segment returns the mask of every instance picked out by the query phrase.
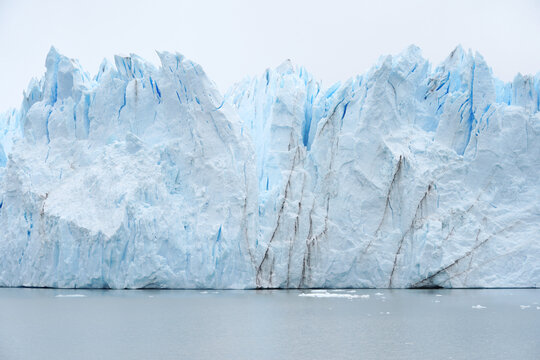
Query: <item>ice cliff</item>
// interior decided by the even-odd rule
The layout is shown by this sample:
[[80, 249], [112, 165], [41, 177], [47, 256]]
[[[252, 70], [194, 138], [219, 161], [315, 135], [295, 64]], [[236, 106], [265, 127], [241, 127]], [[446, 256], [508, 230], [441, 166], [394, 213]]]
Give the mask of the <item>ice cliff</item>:
[[30, 82], [20, 109], [0, 115], [0, 286], [90, 287], [95, 288], [416, 287], [537, 287], [540, 280], [540, 76], [517, 76], [511, 84], [496, 79], [481, 56], [457, 48], [434, 70], [414, 46], [398, 55], [384, 57], [367, 73], [326, 88], [309, 73], [288, 61], [256, 78], [241, 81], [222, 96], [200, 66], [178, 54], [160, 53], [161, 65], [158, 69], [135, 55], [115, 57], [115, 65], [105, 61], [93, 79], [76, 62], [51, 49], [47, 57], [45, 77]]

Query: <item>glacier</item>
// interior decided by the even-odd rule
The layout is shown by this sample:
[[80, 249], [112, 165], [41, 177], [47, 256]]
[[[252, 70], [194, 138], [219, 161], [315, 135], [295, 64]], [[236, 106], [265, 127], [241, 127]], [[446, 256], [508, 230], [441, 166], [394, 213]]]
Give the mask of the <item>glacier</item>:
[[0, 114], [0, 286], [79, 288], [314, 288], [537, 287], [540, 282], [540, 77], [518, 74], [510, 84], [496, 79], [481, 55], [458, 47], [438, 66], [434, 68], [414, 45], [395, 56], [384, 56], [367, 72], [326, 88], [304, 68], [287, 61], [257, 77], [244, 79], [222, 95], [200, 66], [177, 53], [159, 52], [159, 68], [135, 55], [114, 57], [114, 65], [105, 59], [93, 78], [77, 62], [62, 55], [53, 47], [47, 56], [45, 77], [31, 80], [19, 109]]

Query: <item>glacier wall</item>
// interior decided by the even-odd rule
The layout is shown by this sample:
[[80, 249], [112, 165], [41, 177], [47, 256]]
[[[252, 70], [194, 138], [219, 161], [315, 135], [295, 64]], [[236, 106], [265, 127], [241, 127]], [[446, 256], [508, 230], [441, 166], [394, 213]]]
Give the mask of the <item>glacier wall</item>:
[[482, 57], [457, 47], [442, 64], [433, 69], [414, 46], [396, 56], [384, 56], [369, 72], [325, 89], [308, 71], [287, 61], [259, 77], [239, 82], [222, 97], [201, 67], [178, 54], [160, 53], [161, 66], [157, 68], [135, 55], [115, 57], [115, 65], [105, 61], [93, 79], [76, 62], [51, 49], [47, 57], [45, 77], [30, 82], [20, 109], [0, 115], [0, 286], [88, 287], [93, 288], [164, 288], [431, 287], [537, 287], [540, 280], [540, 76], [517, 76], [511, 84], [496, 79]]

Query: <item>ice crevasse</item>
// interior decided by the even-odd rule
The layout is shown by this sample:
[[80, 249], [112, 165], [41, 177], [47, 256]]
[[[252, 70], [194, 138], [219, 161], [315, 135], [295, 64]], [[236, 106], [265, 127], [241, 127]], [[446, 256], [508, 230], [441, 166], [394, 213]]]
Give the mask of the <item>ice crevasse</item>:
[[43, 79], [30, 81], [20, 108], [0, 115], [0, 286], [22, 286], [80, 288], [222, 288], [457, 287], [538, 287], [540, 280], [540, 76], [517, 75], [511, 84], [497, 80], [481, 56], [458, 47], [435, 69], [413, 45], [398, 55], [383, 57], [366, 73], [326, 88], [309, 73], [288, 61], [256, 78], [244, 79], [222, 95], [200, 66], [178, 54], [158, 53], [162, 64], [158, 68], [135, 55], [115, 57], [114, 64], [104, 61], [93, 79], [74, 61], [50, 49]]

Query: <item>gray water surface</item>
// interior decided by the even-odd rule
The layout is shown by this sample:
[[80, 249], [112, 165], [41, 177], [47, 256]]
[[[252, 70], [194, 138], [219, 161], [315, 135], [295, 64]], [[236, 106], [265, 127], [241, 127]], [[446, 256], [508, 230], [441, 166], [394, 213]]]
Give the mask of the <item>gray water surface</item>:
[[0, 289], [0, 359], [257, 359], [540, 359], [540, 290], [371, 290], [317, 291], [205, 291], [151, 290], [129, 291], [28, 289]]

